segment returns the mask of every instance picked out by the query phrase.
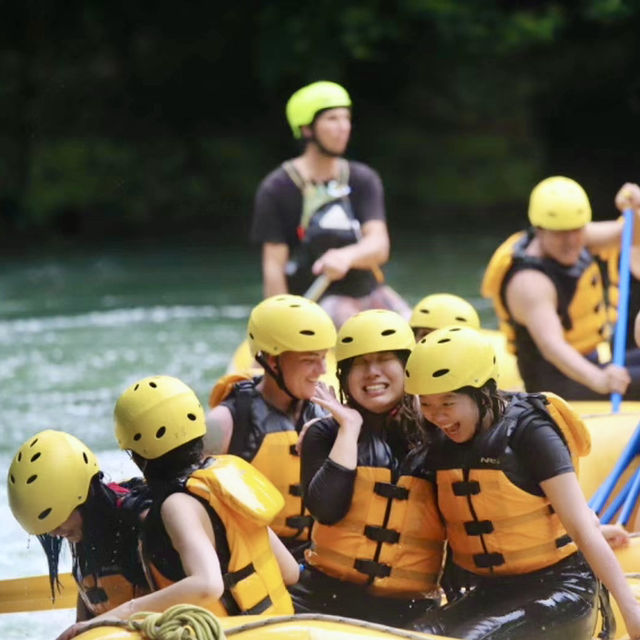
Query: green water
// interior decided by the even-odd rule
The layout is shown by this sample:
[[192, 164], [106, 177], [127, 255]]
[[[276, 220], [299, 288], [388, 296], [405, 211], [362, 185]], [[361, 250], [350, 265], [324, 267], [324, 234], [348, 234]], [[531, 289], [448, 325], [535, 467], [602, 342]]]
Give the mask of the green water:
[[[244, 248], [215, 248], [201, 243], [173, 245], [118, 246], [96, 251], [79, 249], [3, 259], [0, 277], [0, 462], [3, 472], [0, 488], [0, 516], [5, 526], [0, 531], [0, 579], [45, 573], [46, 565], [37, 540], [30, 539], [14, 521], [8, 507], [4, 479], [12, 455], [27, 437], [47, 427], [69, 431], [87, 443], [97, 454], [103, 469], [115, 480], [135, 473], [127, 457], [114, 446], [111, 416], [115, 400], [124, 388], [140, 377], [161, 373], [177, 376], [192, 386], [204, 403], [213, 382], [222, 374], [236, 346], [242, 341], [249, 309], [260, 299], [259, 255]], [[386, 270], [388, 282], [412, 304], [427, 294], [446, 291], [465, 296], [479, 309], [484, 327], [496, 326], [491, 309], [478, 293], [484, 266], [500, 238], [476, 236], [469, 232], [454, 236], [394, 238], [392, 261]], [[72, 611], [0, 616], [0, 638], [51, 639], [73, 619]]]

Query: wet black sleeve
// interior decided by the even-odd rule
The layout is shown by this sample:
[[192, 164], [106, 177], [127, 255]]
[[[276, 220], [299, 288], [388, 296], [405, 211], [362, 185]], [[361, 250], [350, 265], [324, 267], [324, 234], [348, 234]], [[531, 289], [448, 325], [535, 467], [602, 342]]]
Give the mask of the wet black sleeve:
[[532, 478], [538, 483], [558, 475], [569, 472], [574, 470], [569, 450], [564, 440], [555, 427], [549, 423], [538, 422], [527, 425], [515, 433], [510, 442], [519, 459], [526, 465]]
[[355, 216], [362, 223], [372, 220], [386, 220], [384, 196], [384, 190], [380, 176], [376, 171], [364, 164], [356, 162], [350, 162], [350, 174], [349, 185], [352, 191], [350, 197]]
[[329, 459], [329, 454], [334, 444], [337, 432], [337, 425], [333, 419], [327, 419], [312, 425], [304, 436], [301, 454], [301, 479], [303, 487], [305, 504], [316, 520], [323, 524], [334, 524], [342, 519], [346, 514], [351, 504], [356, 474], [356, 470], [349, 470]]

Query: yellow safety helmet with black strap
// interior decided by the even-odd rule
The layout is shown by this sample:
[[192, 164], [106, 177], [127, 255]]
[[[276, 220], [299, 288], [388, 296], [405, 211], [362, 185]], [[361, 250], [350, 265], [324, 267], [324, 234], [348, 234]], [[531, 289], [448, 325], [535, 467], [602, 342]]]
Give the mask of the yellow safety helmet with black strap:
[[411, 350], [415, 341], [411, 328], [405, 319], [395, 312], [381, 309], [374, 309], [360, 312], [347, 320], [339, 330], [335, 350], [336, 359], [338, 363], [365, 354], [386, 351]]
[[497, 360], [493, 345], [477, 330], [465, 327], [453, 326], [437, 330], [426, 336], [416, 344], [409, 357], [405, 369], [405, 392], [417, 395], [427, 395], [451, 392], [466, 386], [481, 388], [489, 379], [498, 380]]
[[301, 296], [284, 294], [268, 297], [253, 308], [248, 323], [248, 339], [251, 355], [261, 353], [277, 356], [287, 351], [299, 352], [328, 350], [335, 345], [336, 337], [335, 327], [330, 317], [318, 304]]
[[349, 94], [341, 85], [328, 81], [318, 81], [305, 86], [294, 93], [289, 99], [286, 106], [286, 116], [295, 138], [302, 138], [301, 127], [311, 125], [316, 115], [322, 110], [341, 107], [350, 108], [352, 104]]
[[528, 216], [530, 222], [533, 226], [552, 231], [562, 231], [573, 230], [581, 228], [591, 221], [592, 216], [590, 203], [586, 193], [582, 187], [572, 179], [561, 176], [553, 176], [542, 181], [533, 189], [530, 196]]
[[476, 329], [480, 329], [480, 320], [477, 312], [471, 304], [459, 296], [445, 293], [427, 295], [414, 306], [409, 323], [413, 329], [437, 329], [452, 325], [468, 326]]
[[91, 480], [100, 470], [96, 457], [89, 448], [77, 438], [65, 432], [54, 430], [44, 430], [33, 436], [22, 445], [13, 459], [8, 474], [8, 493], [10, 507], [15, 518], [28, 533], [38, 535], [49, 533], [64, 523], [75, 509], [87, 500]]
[[148, 377], [138, 381], [125, 390], [118, 400], [114, 412], [116, 438], [121, 449], [130, 450], [146, 459], [155, 459], [206, 433], [204, 411], [194, 391], [179, 379], [168, 376], [160, 375]]

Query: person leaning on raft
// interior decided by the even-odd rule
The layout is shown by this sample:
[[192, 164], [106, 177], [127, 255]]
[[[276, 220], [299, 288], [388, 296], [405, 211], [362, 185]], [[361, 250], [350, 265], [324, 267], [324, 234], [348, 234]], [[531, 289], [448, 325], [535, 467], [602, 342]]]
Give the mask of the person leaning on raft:
[[45, 430], [29, 438], [20, 448], [12, 460], [7, 481], [9, 502], [13, 515], [27, 532], [37, 536], [47, 556], [52, 599], [56, 599], [54, 587], [58, 577], [58, 561], [63, 537], [67, 540], [73, 557], [72, 574], [78, 587], [77, 621], [88, 620], [149, 591], [142, 567], [137, 554], [137, 538], [141, 520], [149, 505], [148, 494], [142, 482], [135, 480], [120, 484], [104, 482], [96, 457], [86, 445], [70, 434], [55, 430]]
[[314, 400], [333, 414], [309, 426], [302, 440], [302, 480], [307, 506], [316, 519], [312, 531], [312, 547], [305, 552], [307, 567], [291, 591], [297, 613], [313, 612], [347, 616], [402, 627], [439, 601], [437, 582], [442, 562], [444, 532], [437, 509], [430, 475], [420, 471], [422, 460], [413, 456], [411, 450], [421, 437], [411, 399], [406, 405], [403, 389], [403, 365], [414, 343], [413, 334], [407, 322], [396, 313], [386, 310], [367, 310], [346, 321], [339, 331], [336, 352], [341, 393], [347, 400], [346, 407], [339, 403], [332, 391], [320, 385]]
[[408, 316], [409, 308], [396, 292], [382, 284], [383, 276], [379, 267], [388, 260], [389, 240], [385, 214], [383, 187], [379, 175], [365, 164], [343, 159], [351, 131], [351, 98], [343, 87], [333, 82], [319, 81], [308, 85], [295, 92], [287, 103], [286, 114], [295, 138], [304, 143], [303, 153], [271, 172], [260, 184], [256, 194], [250, 240], [262, 246], [262, 271], [265, 298], [280, 293], [302, 294], [321, 273], [333, 281], [321, 302], [338, 327], [349, 317], [358, 311], [369, 308], [389, 308]]
[[[597, 259], [598, 253], [615, 251], [621, 242], [622, 221], [591, 222], [591, 208], [587, 195], [579, 184], [567, 177], [555, 176], [542, 181], [532, 190], [529, 206], [530, 230], [513, 235], [496, 250], [487, 268], [482, 285], [483, 296], [491, 298], [504, 332], [517, 356], [520, 372], [528, 391], [547, 389], [571, 399], [602, 398], [612, 392], [625, 393], [628, 399], [640, 399], [640, 350], [632, 349], [627, 353], [626, 368], [610, 363], [610, 356], [599, 359], [598, 350], [600, 345], [608, 346], [611, 324], [615, 315], [615, 291], [606, 280], [609, 269], [604, 262]], [[621, 210], [631, 207], [640, 212], [640, 186], [627, 182], [616, 195], [616, 206]], [[640, 244], [640, 223], [636, 222], [635, 244]]]
[[216, 405], [206, 416], [207, 432], [204, 438], [205, 454], [230, 453], [242, 457], [267, 476], [283, 495], [286, 506], [270, 526], [290, 550], [300, 557], [309, 540], [312, 518], [303, 506], [300, 482], [300, 460], [295, 446], [303, 424], [325, 412], [309, 401], [315, 393], [318, 378], [326, 372], [325, 359], [327, 350], [335, 346], [336, 332], [331, 319], [319, 305], [299, 296], [280, 294], [262, 301], [251, 312], [247, 329], [250, 352], [264, 368], [264, 376], [238, 382], [230, 389], [224, 389], [220, 395], [230, 394], [221, 401], [215, 400]]
[[405, 391], [419, 396], [421, 409], [430, 431], [425, 472], [435, 473], [438, 505], [444, 519], [452, 563], [446, 571], [453, 587], [470, 587], [460, 598], [414, 622], [414, 630], [471, 640], [515, 640], [543, 637], [547, 640], [580, 640], [593, 637], [601, 580], [617, 600], [631, 639], [640, 639], [640, 607], [602, 533], [597, 519], [586, 503], [574, 469], [578, 456], [586, 454], [591, 444], [585, 425], [567, 403], [552, 394], [508, 394], [497, 389], [495, 353], [490, 343], [477, 331], [459, 326], [437, 330], [419, 341], [409, 357], [405, 369]]
[[[127, 450], [142, 471], [151, 491], [153, 502], [142, 528], [140, 546], [145, 572], [154, 592], [124, 603], [96, 619], [127, 619], [138, 611], [163, 611], [173, 605], [182, 603], [203, 606], [219, 616], [258, 613], [288, 614], [294, 611], [284, 583], [293, 584], [298, 578], [299, 566], [267, 524], [283, 506], [282, 496], [264, 476], [243, 460], [234, 456], [205, 457], [202, 453], [202, 438], [205, 432], [204, 412], [194, 392], [180, 380], [167, 376], [153, 376], [141, 380], [127, 388], [117, 401], [114, 414], [116, 437], [121, 448]], [[82, 631], [83, 623], [77, 623], [57, 640], [67, 640]]]

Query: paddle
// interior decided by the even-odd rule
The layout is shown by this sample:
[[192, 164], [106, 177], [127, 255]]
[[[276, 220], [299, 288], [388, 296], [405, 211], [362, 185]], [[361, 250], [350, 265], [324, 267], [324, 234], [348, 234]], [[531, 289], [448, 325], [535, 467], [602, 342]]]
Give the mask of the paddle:
[[[632, 209], [628, 208], [623, 211], [624, 221], [622, 236], [619, 270], [619, 306], [614, 338], [614, 345], [613, 364], [624, 367], [626, 352], [626, 341], [629, 305], [630, 271], [630, 258], [633, 235], [634, 213]], [[618, 393], [612, 393], [611, 398], [613, 414], [619, 412], [622, 396]]]
[[55, 609], [73, 608], [76, 604], [77, 592], [75, 583], [69, 572], [59, 576], [62, 587], [61, 593], [57, 594], [54, 604], [52, 600], [48, 575], [44, 575], [22, 578], [0, 580], [0, 613], [9, 613]]

